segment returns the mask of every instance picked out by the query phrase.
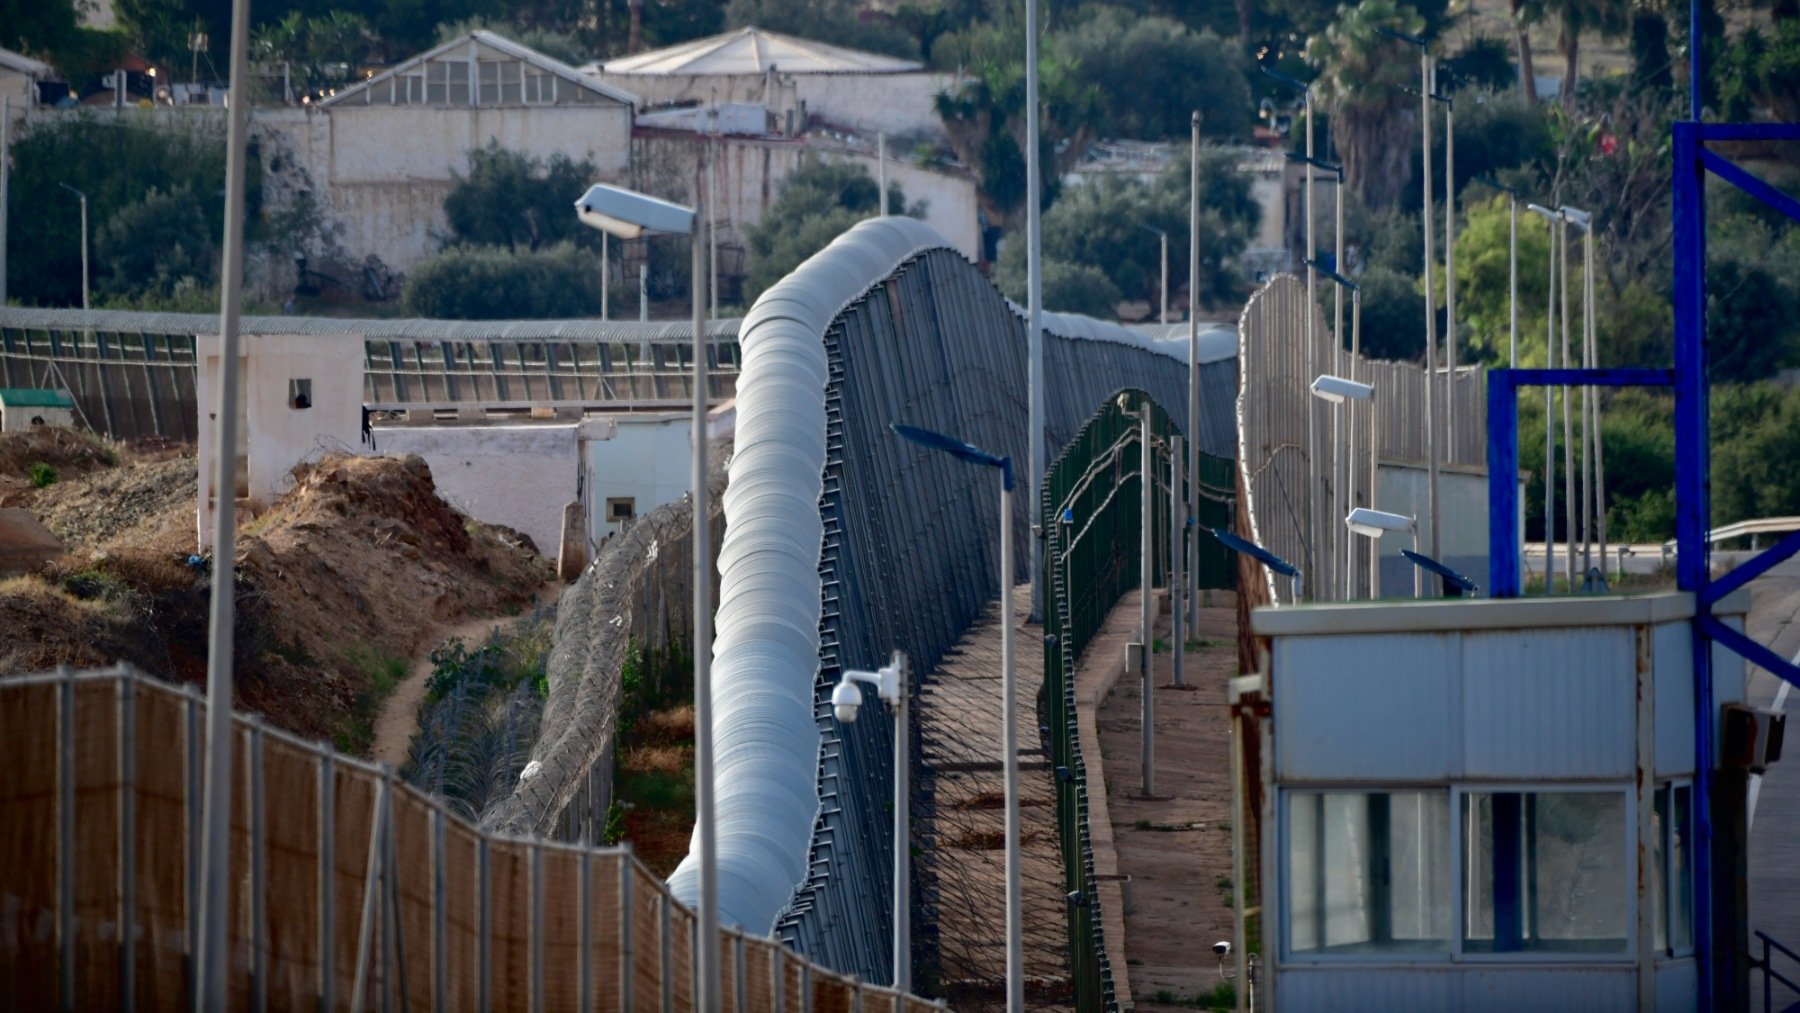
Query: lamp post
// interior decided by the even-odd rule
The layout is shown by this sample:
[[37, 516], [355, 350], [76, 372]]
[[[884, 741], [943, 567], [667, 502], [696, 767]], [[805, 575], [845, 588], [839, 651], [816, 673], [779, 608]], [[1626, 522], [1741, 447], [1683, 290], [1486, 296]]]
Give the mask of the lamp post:
[[82, 307], [85, 311], [90, 308], [89, 242], [88, 217], [88, 198], [84, 192], [66, 183], [58, 182], [59, 186], [75, 194], [79, 198], [80, 215], [82, 282]]
[[[1555, 545], [1554, 526], [1555, 485], [1554, 476], [1554, 418], [1555, 388], [1545, 387], [1544, 521], [1545, 565], [1545, 594], [1554, 594]], [[1548, 297], [1546, 313], [1546, 368], [1556, 368], [1555, 314], [1558, 278], [1556, 237], [1553, 233], [1548, 248]], [[1561, 219], [1561, 213], [1535, 203], [1527, 203], [1528, 210], [1543, 217], [1552, 229]], [[1570, 573], [1570, 585], [1572, 590], [1574, 579]]]
[[[1352, 533], [1378, 541], [1387, 531], [1411, 531], [1412, 551], [1417, 553], [1420, 547], [1417, 517], [1358, 507], [1345, 516], [1345, 524]], [[1421, 573], [1414, 571], [1414, 598], [1420, 598], [1423, 593]]]
[[[1592, 568], [1590, 536], [1598, 541], [1600, 571], [1607, 574], [1606, 509], [1605, 505], [1602, 436], [1600, 421], [1600, 392], [1585, 385], [1582, 389], [1583, 453], [1582, 470], [1584, 573]], [[1592, 215], [1588, 212], [1564, 205], [1559, 210], [1567, 221], [1581, 230], [1583, 235], [1583, 285], [1582, 356], [1584, 370], [1598, 367], [1594, 290], [1594, 240]]]
[[[1187, 517], [1197, 519], [1199, 510], [1199, 404], [1200, 396], [1198, 308], [1200, 285], [1199, 211], [1200, 205], [1199, 164], [1202, 114], [1195, 110], [1191, 115], [1190, 167], [1190, 201], [1188, 341], [1187, 470], [1189, 481]], [[1190, 629], [1198, 629], [1198, 530], [1196, 526], [1184, 539], [1188, 550], [1187, 587]]]
[[904, 652], [895, 650], [888, 664], [875, 671], [845, 670], [832, 694], [834, 713], [841, 723], [854, 723], [862, 700], [856, 683], [861, 682], [875, 686], [880, 699], [890, 707], [894, 720], [894, 746], [893, 755], [895, 790], [893, 806], [893, 987], [902, 994], [911, 991], [910, 908], [910, 819], [908, 694], [910, 687], [908, 661]]
[[1168, 325], [1168, 236], [1165, 230], [1146, 224], [1140, 224], [1140, 229], [1158, 236], [1160, 240], [1161, 270], [1159, 291], [1160, 295], [1160, 307], [1159, 322], [1163, 325]]
[[1379, 33], [1415, 46], [1420, 50], [1421, 83], [1422, 185], [1423, 207], [1423, 279], [1426, 296], [1426, 379], [1424, 387], [1425, 440], [1428, 470], [1428, 510], [1432, 556], [1439, 556], [1441, 542], [1439, 500], [1439, 456], [1433, 387], [1436, 373], [1436, 324], [1433, 296], [1434, 249], [1432, 161], [1430, 155], [1431, 123], [1431, 107], [1434, 91], [1434, 66], [1428, 43], [1422, 36], [1410, 35], [1385, 27], [1376, 29]]
[[1012, 524], [1013, 464], [1010, 457], [993, 454], [944, 434], [894, 422], [890, 426], [897, 435], [930, 449], [941, 451], [968, 462], [996, 468], [1000, 473], [1000, 562], [1002, 649], [1003, 747], [1006, 935], [1007, 941], [1007, 1008], [1010, 1013], [1021, 1013], [1024, 1003], [1020, 880], [1019, 815], [1016, 698], [1011, 592], [1013, 577]]
[[[1316, 415], [1310, 399], [1305, 406], [1305, 453], [1308, 464], [1308, 535], [1306, 547], [1309, 568], [1317, 574], [1321, 565], [1319, 552], [1324, 533], [1321, 517], [1321, 478], [1319, 462]], [[1314, 226], [1313, 175], [1309, 167], [1303, 189], [1303, 203], [1306, 274], [1305, 280], [1306, 292], [1304, 365], [1308, 375], [1317, 375], [1318, 369], [1314, 320], [1316, 309], [1314, 261], [1316, 257]], [[1302, 93], [1306, 123], [1305, 160], [1310, 164], [1315, 157], [1314, 138], [1313, 96], [1309, 84], [1262, 65], [1262, 73]]]
[[[1327, 516], [1334, 516], [1341, 511], [1339, 500], [1354, 507], [1354, 471], [1350, 464], [1354, 457], [1354, 436], [1353, 419], [1344, 418], [1345, 409], [1341, 401], [1332, 402], [1332, 432], [1330, 458], [1332, 471], [1331, 500], [1327, 505]], [[1353, 305], [1353, 358], [1359, 351], [1360, 299], [1358, 286], [1340, 273], [1315, 262], [1312, 267], [1334, 283], [1335, 302], [1341, 306], [1344, 291], [1351, 290]], [[1350, 595], [1352, 546], [1345, 538], [1342, 556], [1343, 573], [1340, 582], [1333, 574], [1321, 579], [1331, 580], [1333, 590], [1341, 586], [1346, 599]], [[1341, 314], [1335, 325], [1332, 374], [1347, 373], [1354, 376], [1354, 361], [1349, 370], [1343, 369], [1341, 339]], [[1347, 428], [1349, 432], [1349, 452], [1341, 457], [1336, 453], [1341, 433]], [[1339, 211], [1341, 216], [1342, 179], [1340, 174], [1338, 190], [1340, 197]], [[1332, 558], [1335, 567], [1339, 558], [1334, 544]], [[1341, 253], [1342, 247], [1341, 231], [1337, 241]]]
[[1153, 624], [1152, 595], [1153, 571], [1154, 437], [1152, 431], [1152, 409], [1147, 398], [1138, 405], [1140, 458], [1140, 639], [1138, 664], [1141, 688], [1141, 788], [1145, 798], [1154, 797], [1154, 727]]
[[1446, 368], [1445, 391], [1446, 447], [1447, 454], [1454, 456], [1456, 452], [1456, 403], [1457, 334], [1455, 258], [1454, 254], [1455, 220], [1454, 100], [1446, 94], [1434, 93], [1432, 99], [1444, 104], [1446, 140], [1445, 187], [1446, 191], [1444, 237], [1446, 319], [1445, 336]]
[[707, 476], [707, 347], [705, 327], [707, 268], [703, 185], [696, 185], [699, 207], [689, 208], [620, 187], [596, 183], [575, 204], [578, 217], [585, 224], [625, 240], [652, 233], [689, 233], [692, 241], [692, 445], [693, 567], [696, 827], [699, 856], [699, 933], [697, 1009], [720, 1009], [720, 968], [712, 706], [712, 689], [710, 675], [712, 619], [710, 535]]
[[[1041, 264], [1041, 186], [1039, 120], [1038, 0], [1025, 0], [1026, 72], [1027, 268], [1028, 439], [1027, 444], [1028, 513], [1032, 530], [1036, 532], [1041, 514], [1040, 498], [1044, 473], [1046, 408], [1042, 317]], [[1040, 552], [1034, 538], [1032, 551], [1027, 553], [1032, 617], [1041, 618], [1042, 594], [1040, 568]], [[1009, 974], [1009, 1000], [1017, 983]], [[1005, 575], [1010, 587], [1011, 573]]]
[[[1317, 397], [1341, 405], [1348, 401], [1361, 402], [1372, 402], [1375, 389], [1372, 385], [1333, 375], [1321, 375], [1312, 382], [1311, 391]], [[1355, 471], [1355, 429], [1351, 426], [1349, 446], [1345, 456], [1346, 468], [1351, 479], [1346, 492], [1346, 502], [1355, 507], [1354, 487]], [[1351, 560], [1353, 553], [1347, 551], [1344, 589], [1346, 601], [1354, 595], [1353, 566]], [[1378, 476], [1378, 455], [1372, 432], [1370, 443], [1370, 460], [1371, 490]], [[1372, 544], [1370, 554], [1371, 598], [1376, 597], [1376, 570], [1378, 555]], [[1360, 291], [1353, 288], [1353, 319], [1359, 319]]]

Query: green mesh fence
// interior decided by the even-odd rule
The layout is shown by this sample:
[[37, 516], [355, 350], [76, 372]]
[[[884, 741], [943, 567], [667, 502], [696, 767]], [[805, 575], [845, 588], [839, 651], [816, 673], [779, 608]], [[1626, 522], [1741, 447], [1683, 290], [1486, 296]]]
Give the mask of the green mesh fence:
[[[1103, 933], [1090, 833], [1087, 770], [1080, 746], [1074, 682], [1076, 664], [1108, 613], [1124, 593], [1137, 585], [1140, 571], [1142, 506], [1140, 421], [1133, 413], [1146, 404], [1152, 412], [1151, 429], [1158, 446], [1152, 465], [1161, 478], [1152, 494], [1153, 580], [1160, 584], [1167, 580], [1169, 513], [1167, 446], [1178, 431], [1167, 413], [1141, 390], [1128, 389], [1109, 399], [1068, 445], [1044, 478], [1041, 502], [1045, 554], [1045, 678], [1042, 711], [1057, 783], [1057, 816], [1066, 893], [1070, 896], [1068, 923], [1076, 1006], [1084, 1012], [1119, 1008]], [[1203, 527], [1229, 526], [1232, 510], [1233, 462], [1202, 454], [1198, 478], [1200, 509], [1196, 522]], [[1229, 588], [1235, 586], [1235, 565], [1215, 539], [1204, 538], [1194, 563], [1201, 588]]]

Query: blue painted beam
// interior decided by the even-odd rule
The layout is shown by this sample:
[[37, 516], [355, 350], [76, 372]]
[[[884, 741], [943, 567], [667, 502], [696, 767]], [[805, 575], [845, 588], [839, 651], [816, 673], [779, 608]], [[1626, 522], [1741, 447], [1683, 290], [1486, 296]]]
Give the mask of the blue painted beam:
[[1495, 598], [1515, 598], [1521, 593], [1520, 550], [1522, 533], [1518, 526], [1518, 485], [1516, 479], [1519, 467], [1516, 375], [1522, 371], [1494, 369], [1487, 373], [1487, 417], [1489, 493], [1489, 593]]
[[1616, 368], [1582, 369], [1577, 368], [1491, 370], [1490, 377], [1497, 373], [1510, 374], [1513, 387], [1542, 386], [1598, 386], [1621, 387], [1631, 386], [1654, 387], [1672, 386], [1676, 381], [1676, 372], [1670, 369]]
[[1698, 141], [1741, 141], [1756, 140], [1765, 141], [1788, 140], [1800, 140], [1800, 124], [1790, 123], [1723, 123], [1703, 124], [1684, 122], [1675, 124], [1677, 130], [1686, 125], [1695, 132]]
[[1709, 607], [1727, 595], [1767, 572], [1767, 571], [1800, 551], [1800, 530], [1787, 535], [1776, 544], [1719, 579], [1708, 584], [1700, 594], [1700, 603]]
[[1701, 149], [1700, 158], [1703, 165], [1718, 176], [1765, 204], [1781, 212], [1791, 220], [1800, 222], [1800, 201], [1771, 186], [1753, 174], [1720, 155], [1705, 149]]
[[1787, 682], [1800, 687], [1800, 667], [1776, 653], [1771, 649], [1725, 624], [1712, 615], [1707, 615], [1701, 620], [1711, 638]]

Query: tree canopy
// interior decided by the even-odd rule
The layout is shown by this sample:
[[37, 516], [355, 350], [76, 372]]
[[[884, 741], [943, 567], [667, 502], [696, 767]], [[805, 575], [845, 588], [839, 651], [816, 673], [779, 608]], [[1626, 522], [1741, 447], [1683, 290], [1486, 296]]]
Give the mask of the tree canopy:
[[[856, 223], [879, 213], [879, 186], [860, 163], [810, 157], [783, 180], [777, 198], [764, 215], [762, 223], [746, 231], [747, 275], [743, 298], [749, 302]], [[894, 215], [919, 214], [921, 208], [909, 208], [898, 185], [889, 184], [889, 212]]]

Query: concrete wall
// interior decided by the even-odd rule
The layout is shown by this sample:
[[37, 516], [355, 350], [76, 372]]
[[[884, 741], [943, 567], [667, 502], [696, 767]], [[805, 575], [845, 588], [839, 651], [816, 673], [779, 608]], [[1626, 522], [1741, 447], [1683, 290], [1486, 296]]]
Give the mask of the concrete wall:
[[[329, 335], [248, 335], [240, 338], [239, 486], [235, 494], [268, 503], [287, 490], [292, 467], [332, 449], [354, 449], [360, 446], [363, 393], [363, 350], [360, 343]], [[198, 510], [199, 544], [209, 545], [216, 497], [212, 465], [218, 427], [215, 412], [205, 409], [217, 403], [221, 366], [220, 341], [216, 335], [197, 336], [197, 401], [203, 407], [199, 421], [198, 459], [201, 471]], [[290, 380], [310, 380], [310, 407], [296, 408], [289, 402]]]
[[[779, 192], [781, 183], [808, 155], [849, 159], [863, 165], [873, 179], [878, 177], [878, 164], [873, 151], [854, 153], [807, 138], [727, 137], [719, 142], [715, 180], [721, 202], [718, 210], [721, 242], [743, 243], [744, 229], [759, 225]], [[979, 259], [980, 241], [975, 178], [971, 175], [921, 168], [907, 161], [890, 158], [888, 166], [889, 181], [900, 186], [909, 204], [922, 201], [927, 205], [924, 220], [972, 260]], [[635, 141], [635, 162], [640, 166], [663, 166], [685, 185], [693, 178], [696, 136], [678, 131], [640, 131]]]
[[563, 506], [575, 498], [579, 464], [575, 422], [560, 424], [525, 424], [417, 426], [386, 426], [375, 429], [376, 452], [384, 454], [418, 454], [429, 464], [440, 497], [466, 514], [480, 521], [512, 528], [526, 534], [543, 554], [554, 558], [559, 543]]
[[581, 425], [581, 442], [587, 477], [585, 496], [590, 543], [595, 546], [622, 527], [608, 520], [607, 500], [614, 498], [632, 499], [634, 516], [640, 519], [659, 506], [683, 497], [691, 487], [692, 453], [690, 417], [684, 413], [609, 416], [587, 420]]
[[[1439, 480], [1440, 513], [1443, 529], [1440, 537], [1441, 561], [1485, 588], [1488, 575], [1488, 486], [1486, 473], [1462, 467], [1441, 466]], [[1430, 556], [1429, 505], [1429, 476], [1425, 466], [1382, 462], [1377, 502], [1378, 510], [1420, 517], [1420, 550]], [[1400, 554], [1413, 545], [1407, 532], [1388, 532], [1381, 540], [1381, 588], [1384, 598], [1410, 595], [1415, 567]], [[1358, 537], [1358, 553], [1366, 553], [1367, 541]], [[1430, 594], [1434, 585], [1427, 579], [1425, 593]]]
[[309, 190], [342, 230], [335, 239], [346, 262], [358, 265], [370, 253], [400, 272], [437, 250], [449, 227], [441, 206], [459, 175], [468, 172], [467, 152], [495, 141], [504, 149], [523, 151], [542, 160], [558, 155], [594, 162], [600, 180], [623, 181], [629, 173], [631, 109], [623, 105], [538, 106], [489, 108], [433, 108], [417, 106], [344, 106], [258, 110], [255, 123], [271, 149], [264, 154], [277, 204], [286, 195]]

